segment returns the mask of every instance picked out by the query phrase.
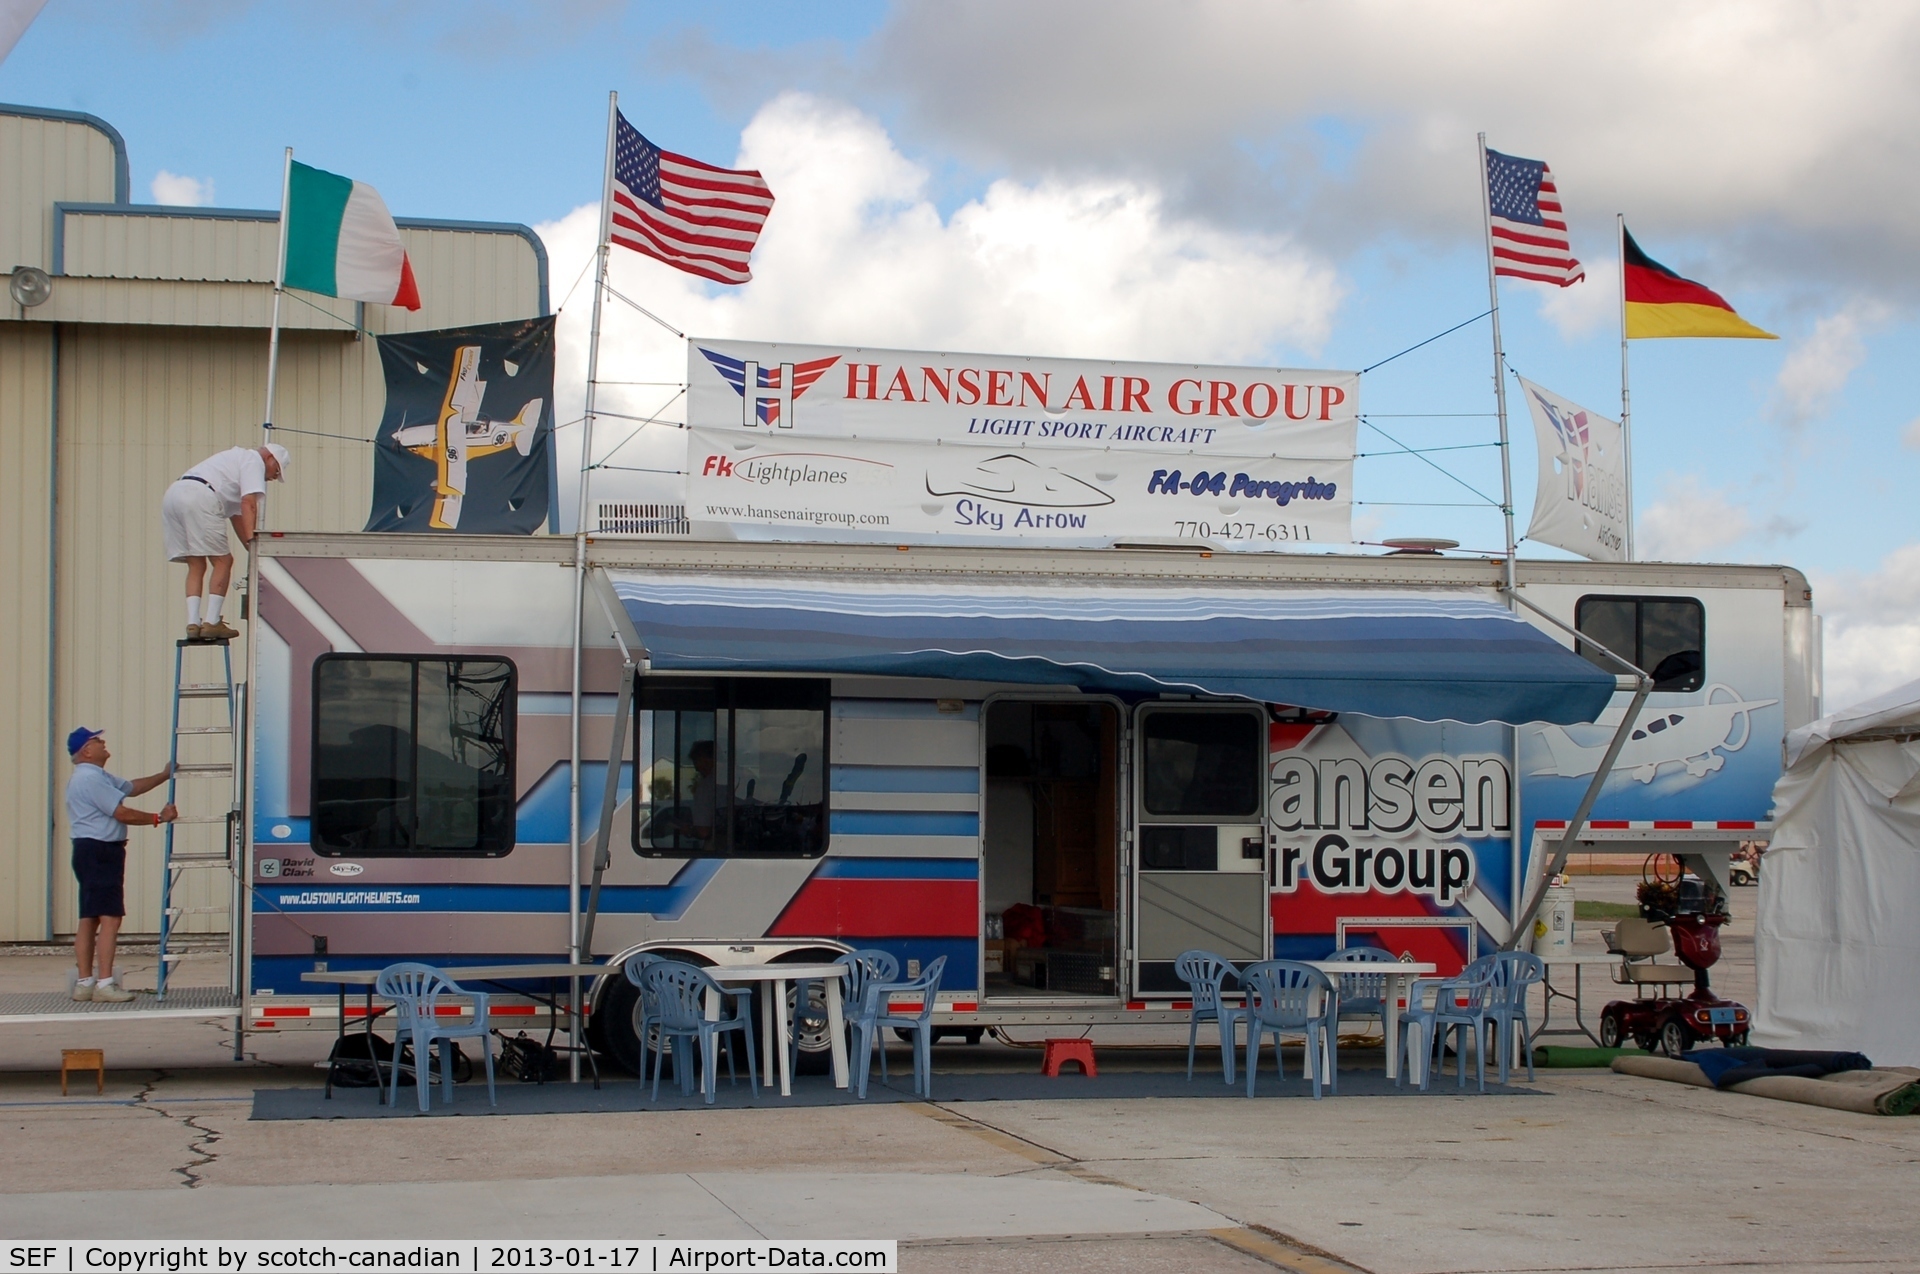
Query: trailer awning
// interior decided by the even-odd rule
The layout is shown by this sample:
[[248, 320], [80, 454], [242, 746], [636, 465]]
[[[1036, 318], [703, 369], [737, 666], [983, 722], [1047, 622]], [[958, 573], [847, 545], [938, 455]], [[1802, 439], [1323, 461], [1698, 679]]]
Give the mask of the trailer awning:
[[1190, 586], [1063, 579], [1006, 584], [918, 577], [802, 579], [613, 569], [607, 574], [656, 670], [884, 675], [1054, 685], [1127, 693], [1200, 693], [1379, 717], [1470, 722], [1589, 722], [1606, 708], [1616, 679], [1492, 601], [1461, 591], [1349, 591], [1224, 585]]

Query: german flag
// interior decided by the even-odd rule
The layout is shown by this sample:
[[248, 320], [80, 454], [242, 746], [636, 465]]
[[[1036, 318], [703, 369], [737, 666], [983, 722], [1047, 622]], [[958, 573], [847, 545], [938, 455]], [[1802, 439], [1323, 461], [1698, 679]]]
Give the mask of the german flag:
[[1701, 284], [1685, 278], [1647, 256], [1623, 227], [1625, 328], [1627, 338], [1713, 337], [1767, 339], [1780, 339], [1744, 320], [1721, 296]]

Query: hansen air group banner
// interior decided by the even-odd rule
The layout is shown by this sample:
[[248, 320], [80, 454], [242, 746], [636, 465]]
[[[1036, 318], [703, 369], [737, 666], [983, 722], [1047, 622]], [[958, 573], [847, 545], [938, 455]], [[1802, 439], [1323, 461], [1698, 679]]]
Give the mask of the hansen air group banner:
[[1358, 376], [1348, 372], [1085, 361], [691, 339], [689, 343], [688, 516], [785, 538], [848, 534], [909, 541], [953, 537], [1014, 543], [1108, 543], [1117, 540], [1209, 539], [1235, 548], [1274, 549], [1350, 539]]
[[1523, 378], [1519, 378], [1535, 423], [1538, 460], [1538, 488], [1527, 538], [1559, 547], [1597, 561], [1624, 561], [1626, 501], [1622, 428], [1619, 422], [1598, 415]]
[[376, 435], [373, 501], [365, 531], [451, 531], [490, 534], [534, 534], [548, 519], [554, 362], [554, 318], [546, 317], [463, 328], [378, 336], [387, 392], [385, 411]]

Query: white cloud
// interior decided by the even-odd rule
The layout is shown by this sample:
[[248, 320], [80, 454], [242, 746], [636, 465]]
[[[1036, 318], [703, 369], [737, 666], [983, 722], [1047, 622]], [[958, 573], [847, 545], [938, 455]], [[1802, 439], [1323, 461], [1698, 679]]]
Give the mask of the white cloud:
[[[1300, 224], [1324, 243], [1365, 244], [1381, 226], [1421, 238], [1478, 239], [1473, 134], [1483, 128], [1495, 148], [1549, 160], [1572, 217], [1576, 253], [1591, 262], [1612, 254], [1612, 213], [1624, 209], [1654, 254], [1677, 268], [1695, 266], [1736, 302], [1743, 277], [1797, 277], [1830, 285], [1842, 274], [1871, 289], [1915, 289], [1912, 272], [1888, 264], [1920, 262], [1920, 168], [1893, 158], [1911, 152], [1920, 103], [1920, 5], [1804, 5], [1785, 0], [1625, 0], [1601, 7], [1490, 0], [1474, 5], [1409, 5], [1383, 0], [1327, 5], [1201, 0], [1172, 7], [1152, 0], [981, 0], [967, 5], [905, 0], [854, 65], [878, 91], [903, 104], [912, 127], [949, 138], [971, 161], [1024, 173], [1067, 171], [1144, 174], [1216, 217], [1245, 224]], [[1676, 237], [1711, 245], [1712, 262], [1687, 262]]]
[[1887, 317], [1887, 308], [1878, 302], [1858, 301], [1817, 321], [1812, 333], [1788, 353], [1777, 374], [1773, 409], [1784, 425], [1794, 430], [1826, 414], [1866, 357], [1865, 334]]
[[1920, 544], [1910, 544], [1884, 557], [1878, 570], [1866, 574], [1846, 573], [1815, 579], [1815, 605], [1824, 618], [1824, 711], [1841, 709], [1920, 677]]
[[177, 174], [161, 169], [154, 177], [150, 187], [152, 196], [156, 203], [164, 205], [209, 206], [214, 202], [214, 184], [212, 180]]
[[1564, 288], [1555, 287], [1535, 289], [1540, 296], [1539, 311], [1568, 341], [1578, 340], [1604, 327], [1617, 331], [1620, 319], [1619, 267], [1616, 260], [1585, 262], [1586, 281]]
[[[761, 169], [779, 200], [754, 257], [755, 281], [723, 291], [625, 250], [614, 250], [613, 285], [688, 333], [718, 337], [1056, 355], [1206, 361], [1271, 359], [1278, 344], [1309, 350], [1325, 339], [1343, 290], [1332, 268], [1281, 235], [1226, 231], [1176, 213], [1153, 185], [1120, 179], [996, 181], [980, 196], [943, 217], [931, 200], [927, 170], [905, 157], [879, 123], [839, 102], [787, 93], [764, 106], [743, 133], [739, 165]], [[616, 301], [608, 300], [601, 358], [602, 380], [684, 381], [685, 343]], [[583, 284], [561, 316], [561, 421], [580, 413], [591, 289]], [[591, 254], [597, 210], [587, 206], [540, 228], [556, 280], [571, 280]], [[658, 427], [618, 452], [616, 463], [675, 469], [681, 455], [678, 436]], [[602, 405], [640, 416], [656, 410], [674, 394], [671, 387], [610, 388]], [[598, 456], [630, 427], [617, 423], [595, 441]], [[673, 480], [610, 476], [606, 490], [616, 483]]]
[[1725, 489], [1707, 487], [1696, 475], [1667, 475], [1658, 500], [1642, 508], [1637, 517], [1635, 551], [1641, 561], [1708, 561], [1716, 551], [1738, 542], [1754, 530], [1752, 518], [1744, 508], [1736, 504]]

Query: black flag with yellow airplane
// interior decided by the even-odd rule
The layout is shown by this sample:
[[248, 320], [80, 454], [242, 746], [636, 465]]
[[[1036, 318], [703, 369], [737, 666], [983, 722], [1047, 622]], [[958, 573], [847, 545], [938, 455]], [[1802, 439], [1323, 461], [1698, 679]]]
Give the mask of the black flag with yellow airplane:
[[552, 445], [555, 319], [548, 317], [461, 328], [377, 336], [387, 390], [385, 412], [377, 434], [372, 506], [366, 531], [534, 534], [547, 521], [553, 472]]

